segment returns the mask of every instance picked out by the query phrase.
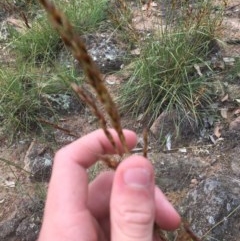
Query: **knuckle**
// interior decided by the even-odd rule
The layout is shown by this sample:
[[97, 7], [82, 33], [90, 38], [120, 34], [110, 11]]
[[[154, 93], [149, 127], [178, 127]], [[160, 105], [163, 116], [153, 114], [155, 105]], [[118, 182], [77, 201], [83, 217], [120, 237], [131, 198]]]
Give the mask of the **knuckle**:
[[138, 206], [140, 207], [134, 206], [136, 207], [129, 207], [117, 208], [117, 213], [115, 214], [119, 217], [116, 220], [117, 224], [124, 235], [134, 238], [138, 238], [142, 239], [147, 233], [146, 230], [150, 230], [148, 229], [153, 225], [154, 217], [154, 212], [155, 211], [150, 208], [144, 207]]
[[132, 224], [141, 225], [145, 225], [149, 224], [152, 220], [152, 213], [148, 210], [140, 210], [133, 208], [129, 209], [127, 209], [123, 210], [122, 215], [123, 220], [127, 223]]

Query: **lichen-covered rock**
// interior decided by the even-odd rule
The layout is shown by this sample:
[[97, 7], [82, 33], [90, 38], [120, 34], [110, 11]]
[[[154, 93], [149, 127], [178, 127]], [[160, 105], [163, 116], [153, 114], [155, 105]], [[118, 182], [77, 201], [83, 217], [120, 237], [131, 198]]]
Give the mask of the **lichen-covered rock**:
[[[123, 60], [125, 53], [124, 47], [116, 41], [109, 33], [97, 33], [95, 34], [91, 34], [83, 36], [83, 41], [85, 42], [88, 52], [91, 56], [102, 73], [106, 73], [120, 69], [122, 64], [123, 64]], [[75, 64], [77, 70], [81, 70], [81, 68], [77, 62], [76, 61], [76, 66]]]
[[53, 155], [52, 151], [48, 147], [43, 144], [33, 141], [29, 149], [25, 159], [24, 161], [25, 165], [24, 169], [30, 172], [31, 173], [30, 178], [31, 181], [44, 182], [50, 181], [49, 180], [51, 175], [52, 167]]
[[30, 215], [22, 220], [20, 224], [18, 226], [16, 230], [16, 237], [17, 237], [23, 241], [34, 241], [37, 239], [39, 232], [41, 224], [41, 217], [39, 217], [43, 215], [38, 215], [41, 213], [35, 213], [31, 215]]
[[152, 153], [148, 155], [152, 161], [154, 165], [156, 180], [157, 185], [165, 192], [180, 191], [192, 185], [192, 179], [196, 180], [198, 182], [202, 180], [204, 173], [204, 169], [211, 167], [207, 160], [204, 160], [204, 158], [196, 157], [186, 154], [174, 153], [165, 154], [163, 153]]
[[61, 114], [70, 114], [79, 112], [83, 106], [82, 102], [77, 98], [75, 96], [68, 94], [62, 94], [60, 93], [56, 94], [45, 94], [41, 96], [51, 104], [51, 106]]
[[184, 116], [179, 115], [176, 111], [172, 110], [174, 111], [163, 111], [156, 120], [155, 120], [150, 128], [151, 133], [157, 138], [161, 138], [162, 139], [167, 136], [170, 135], [173, 137], [172, 140], [176, 140], [177, 137], [184, 137], [193, 136], [197, 129], [197, 122], [194, 118], [189, 115], [190, 116]]
[[6, 220], [0, 222], [0, 240], [9, 241], [36, 241], [40, 229], [43, 212], [43, 205], [42, 201], [36, 198], [36, 199], [25, 200], [21, 201], [18, 206], [14, 213]]
[[238, 180], [224, 176], [219, 175], [207, 179], [201, 182], [197, 187], [197, 188], [189, 192], [181, 208], [184, 217], [189, 221], [194, 232], [200, 237], [204, 236], [204, 240], [238, 241], [240, 236], [240, 184]]

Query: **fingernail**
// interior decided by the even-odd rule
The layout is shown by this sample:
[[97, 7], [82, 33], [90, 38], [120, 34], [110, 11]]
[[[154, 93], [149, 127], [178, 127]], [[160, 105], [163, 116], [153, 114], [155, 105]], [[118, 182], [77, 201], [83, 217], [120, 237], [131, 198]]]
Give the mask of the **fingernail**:
[[137, 168], [137, 167], [135, 168], [127, 169], [124, 173], [123, 177], [124, 179], [125, 184], [126, 184], [130, 186], [143, 188], [141, 187], [148, 187], [151, 183], [151, 173], [147, 170], [143, 168]]

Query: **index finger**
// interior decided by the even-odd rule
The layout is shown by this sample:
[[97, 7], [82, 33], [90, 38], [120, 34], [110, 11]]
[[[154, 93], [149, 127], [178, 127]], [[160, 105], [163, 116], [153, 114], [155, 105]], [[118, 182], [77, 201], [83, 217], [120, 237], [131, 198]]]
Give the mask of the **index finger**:
[[[82, 167], [87, 168], [94, 164], [99, 156], [105, 154], [116, 154], [112, 145], [106, 136], [103, 130], [97, 130], [75, 141], [59, 150], [56, 157], [61, 156], [59, 159], [64, 156], [68, 159], [77, 163], [81, 165]], [[127, 130], [123, 130], [124, 136], [125, 136], [128, 148], [131, 149], [136, 145], [136, 135], [133, 131]], [[109, 130], [115, 141], [118, 149], [122, 154], [123, 148], [117, 134], [114, 130]]]

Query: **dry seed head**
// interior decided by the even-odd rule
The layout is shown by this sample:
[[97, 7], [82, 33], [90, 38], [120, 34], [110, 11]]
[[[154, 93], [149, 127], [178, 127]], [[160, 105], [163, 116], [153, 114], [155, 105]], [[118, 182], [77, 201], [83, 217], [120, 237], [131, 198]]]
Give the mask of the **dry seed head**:
[[128, 153], [129, 151], [127, 147], [125, 137], [124, 137], [120, 121], [120, 117], [117, 108], [104, 84], [99, 71], [92, 59], [88, 54], [85, 45], [77, 34], [75, 34], [71, 25], [68, 21], [64, 14], [59, 11], [54, 5], [54, 4], [47, 0], [39, 0], [40, 2], [48, 13], [52, 22], [54, 26], [61, 36], [66, 45], [70, 48], [74, 56], [79, 62], [82, 66], [88, 78], [89, 83], [95, 90], [100, 101], [103, 105], [106, 111], [110, 118], [112, 126], [117, 132], [125, 152]]
[[112, 145], [116, 153], [119, 154], [118, 151], [116, 144], [111, 134], [107, 128], [107, 123], [104, 117], [100, 111], [98, 109], [94, 101], [90, 96], [91, 95], [86, 94], [86, 92], [77, 85], [74, 83], [72, 83], [71, 86], [73, 89], [78, 95], [82, 100], [84, 102], [88, 105], [92, 112], [97, 118], [99, 122], [100, 126], [103, 130], [108, 139]]

